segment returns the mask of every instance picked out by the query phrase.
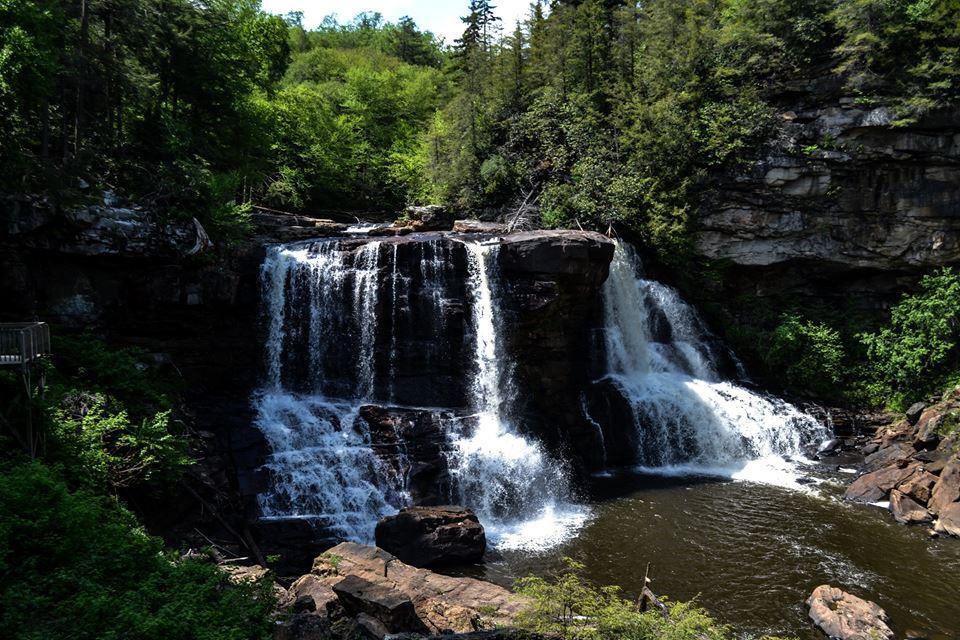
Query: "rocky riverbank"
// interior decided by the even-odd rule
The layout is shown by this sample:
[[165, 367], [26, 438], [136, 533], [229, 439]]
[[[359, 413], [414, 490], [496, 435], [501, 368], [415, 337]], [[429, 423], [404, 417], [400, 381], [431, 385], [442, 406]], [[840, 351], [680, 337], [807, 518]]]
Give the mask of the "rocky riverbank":
[[[510, 626], [514, 617], [528, 603], [524, 598], [494, 584], [471, 578], [447, 576], [411, 566], [379, 548], [347, 542], [336, 545], [316, 558], [310, 572], [294, 580], [286, 589], [277, 587], [281, 609], [273, 637], [277, 640], [329, 640], [361, 638], [381, 639], [390, 634], [408, 633], [417, 638], [441, 635], [445, 638], [500, 638], [515, 637], [506, 631], [476, 636], [472, 634]], [[234, 570], [236, 581], [263, 576], [262, 568], [239, 567]]]
[[864, 473], [851, 484], [844, 497], [849, 500], [867, 503], [889, 502], [889, 509], [897, 522], [930, 526], [932, 535], [947, 534], [960, 537], [960, 427], [960, 386], [946, 393], [941, 400], [928, 406], [921, 403], [910, 408], [901, 421], [879, 428], [872, 441], [862, 450], [865, 455]]

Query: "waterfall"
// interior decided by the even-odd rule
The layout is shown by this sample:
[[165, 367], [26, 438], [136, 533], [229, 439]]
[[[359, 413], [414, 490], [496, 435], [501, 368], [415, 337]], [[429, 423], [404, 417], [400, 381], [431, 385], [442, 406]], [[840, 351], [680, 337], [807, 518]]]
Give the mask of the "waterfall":
[[[582, 524], [586, 511], [570, 503], [566, 466], [547, 455], [538, 442], [519, 433], [511, 418], [512, 372], [504, 348], [499, 304], [497, 245], [461, 242], [466, 259], [468, 282], [456, 284], [450, 240], [428, 236], [407, 242], [420, 269], [401, 268], [398, 243], [316, 240], [270, 248], [262, 266], [261, 281], [267, 336], [265, 343], [266, 382], [255, 398], [258, 425], [272, 451], [265, 464], [271, 487], [258, 497], [263, 518], [308, 518], [339, 538], [370, 543], [377, 520], [410, 503], [409, 480], [412, 464], [397, 425], [393, 424], [397, 453], [390, 463], [379, 456], [368, 423], [360, 417], [362, 405], [397, 401], [397, 378], [407, 350], [415, 349], [413, 365], [427, 382], [436, 374], [438, 354], [424, 353], [424, 338], [435, 342], [445, 331], [445, 309], [449, 299], [466, 294], [471, 314], [463, 335], [473, 342], [462, 375], [470, 414], [441, 420], [447, 444], [442, 454], [450, 476], [450, 499], [475, 509], [484, 524], [490, 540], [500, 548], [539, 547], [558, 542]], [[409, 300], [415, 296], [424, 306], [421, 316], [413, 317]], [[406, 335], [414, 324], [420, 329], [417, 338]]]
[[717, 370], [717, 346], [696, 313], [671, 287], [643, 278], [640, 262], [630, 246], [618, 241], [608, 281], [604, 285], [604, 309], [607, 374], [631, 405], [638, 444], [638, 463], [642, 469], [665, 473], [698, 473], [793, 485], [792, 459], [801, 456], [803, 443], [825, 436], [825, 429], [815, 420], [781, 399], [760, 395], [719, 377]]
[[[264, 518], [308, 518], [340, 538], [370, 542], [376, 521], [407, 502], [404, 479], [393, 472], [374, 452], [368, 427], [358, 417], [360, 405], [374, 395], [375, 344], [378, 331], [377, 314], [381, 243], [370, 242], [351, 252], [332, 241], [272, 247], [261, 268], [261, 281], [268, 324], [266, 346], [267, 382], [255, 398], [258, 426], [272, 450], [264, 466], [270, 473], [271, 489], [259, 495], [260, 507]], [[354, 362], [353, 371], [343, 375], [343, 363]]]
[[472, 409], [475, 413], [471, 432], [461, 429], [451, 431], [452, 448], [447, 458], [460, 502], [475, 508], [487, 528], [489, 536], [502, 548], [535, 548], [555, 544], [581, 525], [586, 516], [586, 512], [568, 501], [569, 488], [565, 466], [550, 458], [538, 443], [519, 434], [512, 421], [509, 404], [513, 387], [509, 361], [505, 354], [499, 329], [502, 325], [497, 306], [497, 244], [466, 243], [473, 319], [475, 368], [470, 387]]

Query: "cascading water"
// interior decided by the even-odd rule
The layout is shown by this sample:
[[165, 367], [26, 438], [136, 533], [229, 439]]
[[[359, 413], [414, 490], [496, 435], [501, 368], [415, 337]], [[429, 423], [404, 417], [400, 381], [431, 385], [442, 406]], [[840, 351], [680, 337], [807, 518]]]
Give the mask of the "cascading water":
[[[265, 518], [308, 518], [337, 536], [354, 540], [371, 540], [375, 521], [407, 501], [403, 484], [372, 450], [369, 432], [357, 418], [360, 404], [373, 393], [374, 344], [377, 328], [374, 310], [377, 304], [380, 243], [370, 242], [354, 252], [342, 250], [337, 242], [273, 247], [269, 252], [261, 269], [266, 314], [269, 321], [267, 344], [267, 383], [256, 399], [258, 425], [272, 451], [265, 465], [271, 474], [271, 490], [260, 495], [260, 508]], [[357, 362], [349, 383], [328, 374], [327, 352], [330, 347], [347, 340]], [[299, 394], [287, 390], [284, 375], [287, 368], [295, 369], [306, 353], [308, 391]]]
[[[340, 538], [371, 542], [376, 521], [410, 502], [407, 478], [411, 468], [401, 434], [393, 427], [397, 453], [392, 464], [384, 461], [360, 412], [362, 405], [380, 402], [396, 403], [401, 322], [433, 323], [434, 335], [442, 334], [445, 305], [458, 294], [450, 292], [453, 258], [450, 241], [426, 237], [410, 242], [418, 250], [419, 274], [400, 268], [399, 243], [313, 241], [271, 248], [261, 270], [268, 331], [266, 343], [267, 383], [257, 396], [258, 424], [272, 452], [266, 462], [271, 488], [260, 496], [260, 508], [265, 518], [307, 518]], [[564, 466], [549, 458], [538, 443], [519, 434], [509, 418], [512, 375], [502, 345], [497, 300], [497, 245], [463, 242], [469, 279], [465, 290], [470, 303], [473, 349], [465, 387], [472, 414], [442, 421], [447, 444], [444, 454], [450, 477], [450, 499], [477, 510], [493, 543], [509, 548], [545, 546], [561, 539], [584, 520], [585, 512], [565, 501], [569, 487]], [[410, 298], [416, 296], [427, 307], [422, 318], [410, 319]], [[426, 376], [435, 375], [435, 367], [426, 362]], [[424, 357], [422, 343], [415, 343], [417, 357]]]
[[802, 454], [802, 444], [825, 436], [825, 429], [815, 420], [780, 399], [758, 395], [740, 386], [720, 379], [716, 365], [716, 349], [694, 310], [683, 302], [673, 289], [642, 277], [638, 258], [629, 246], [619, 241], [604, 292], [605, 341], [608, 375], [632, 407], [638, 442], [638, 463], [643, 469], [667, 473], [698, 473], [792, 485], [795, 477], [791, 461]]
[[586, 512], [566, 501], [569, 492], [567, 475], [563, 465], [551, 460], [538, 443], [519, 435], [511, 421], [509, 407], [513, 386], [508, 360], [504, 354], [498, 329], [501, 324], [495, 299], [497, 292], [496, 269], [497, 244], [466, 243], [472, 302], [473, 327], [475, 335], [474, 359], [475, 369], [470, 387], [471, 401], [475, 420], [471, 432], [453, 430], [451, 434], [452, 449], [447, 458], [460, 501], [473, 507], [484, 522], [490, 536], [501, 548], [532, 548], [552, 545], [563, 539], [583, 522]]

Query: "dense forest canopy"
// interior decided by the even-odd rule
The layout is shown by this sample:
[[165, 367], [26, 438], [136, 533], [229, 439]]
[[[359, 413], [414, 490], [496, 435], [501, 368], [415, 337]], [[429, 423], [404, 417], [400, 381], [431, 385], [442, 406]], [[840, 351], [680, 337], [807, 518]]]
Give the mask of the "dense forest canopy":
[[328, 17], [318, 28], [306, 31], [298, 14], [281, 17], [264, 13], [257, 0], [3, 0], [0, 4], [0, 128], [4, 191], [65, 194], [80, 183], [107, 187], [171, 213], [197, 215], [216, 226], [237, 213], [236, 205], [251, 201], [289, 209], [395, 209], [406, 203], [447, 202], [470, 208], [500, 207], [525, 197], [539, 201], [546, 224], [604, 227], [612, 222], [625, 222], [667, 255], [682, 247], [698, 193], [713, 173], [739, 161], [747, 149], [762, 142], [771, 124], [770, 95], [787, 84], [831, 70], [843, 76], [849, 92], [865, 102], [882, 95], [895, 101], [904, 120], [936, 108], [958, 97], [958, 0], [700, 0], [633, 2], [598, 0], [534, 2], [524, 23], [504, 26], [490, 1], [472, 0], [464, 9], [463, 37], [447, 45], [406, 18], [392, 24], [369, 12], [344, 25]]
[[[346, 24], [330, 18], [308, 29], [299, 14], [270, 15], [257, 0], [0, 0], [0, 197], [45, 198], [61, 209], [100, 200], [107, 189], [162, 219], [199, 219], [220, 247], [246, 234], [252, 204], [296, 212], [371, 210], [388, 217], [407, 204], [448, 204], [472, 214], [512, 214], [524, 203], [536, 203], [544, 227], [617, 228], [674, 270], [678, 280], [716, 277], [722, 267], [691, 255], [697, 212], [714, 185], [756, 158], [775, 132], [783, 95], [798, 95], [813, 79], [828, 77], [853, 104], [889, 107], [898, 127], [955, 104], [960, 96], [960, 0], [535, 0], [524, 22], [504, 25], [490, 0], [464, 0], [462, 36], [447, 43], [405, 17], [391, 23], [377, 13], [362, 13]], [[273, 593], [267, 581], [237, 586], [212, 564], [165, 555], [162, 541], [146, 534], [123, 504], [173, 494], [192, 458], [177, 410], [182, 390], [146, 365], [146, 353], [112, 347], [86, 335], [55, 341], [44, 399], [25, 398], [19, 376], [1, 371], [2, 425], [34, 422], [47, 439], [40, 460], [28, 460], [11, 438], [0, 436], [0, 636], [15, 638], [265, 638], [272, 634]], [[888, 323], [867, 325], [837, 309], [810, 309], [794, 299], [764, 311], [757, 327], [726, 325], [709, 301], [690, 296], [769, 387], [830, 402], [902, 408], [960, 380], [960, 275], [944, 268], [928, 274], [892, 308]], [[568, 583], [615, 622], [670, 623], [640, 616], [615, 591], [591, 592], [571, 577]], [[528, 594], [554, 601], [555, 584], [527, 581]], [[553, 632], [553, 615], [531, 620], [535, 628]]]

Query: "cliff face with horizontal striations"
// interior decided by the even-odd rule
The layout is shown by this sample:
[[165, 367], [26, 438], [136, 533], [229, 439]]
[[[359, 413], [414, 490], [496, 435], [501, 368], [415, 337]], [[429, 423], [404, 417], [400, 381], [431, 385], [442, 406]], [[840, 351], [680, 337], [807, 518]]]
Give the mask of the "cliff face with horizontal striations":
[[[777, 106], [777, 124], [771, 141], [738, 172], [717, 177], [701, 209], [694, 237], [695, 253], [709, 264], [712, 276], [700, 279], [685, 292], [733, 335], [753, 336], [771, 331], [784, 311], [803, 309], [832, 323], [850, 324], [856, 332], [887, 321], [888, 310], [904, 293], [916, 291], [920, 277], [939, 267], [960, 265], [960, 109], [927, 114], [911, 123], [897, 122], [892, 108], [881, 105], [864, 106], [842, 93], [839, 78], [827, 76], [798, 85], [772, 99]], [[754, 337], [734, 343], [755, 369], [765, 355], [751, 352]]]
[[960, 111], [930, 116], [908, 126], [894, 126], [894, 114], [887, 108], [864, 109], [842, 100], [837, 104], [804, 110], [782, 112], [778, 138], [765, 157], [756, 162], [750, 171], [726, 183], [704, 212], [697, 235], [697, 249], [701, 255], [747, 267], [765, 267], [793, 261], [811, 261], [854, 269], [909, 270], [960, 262]]

